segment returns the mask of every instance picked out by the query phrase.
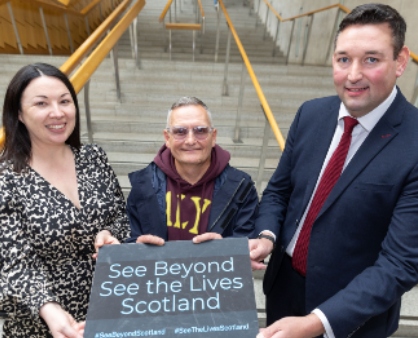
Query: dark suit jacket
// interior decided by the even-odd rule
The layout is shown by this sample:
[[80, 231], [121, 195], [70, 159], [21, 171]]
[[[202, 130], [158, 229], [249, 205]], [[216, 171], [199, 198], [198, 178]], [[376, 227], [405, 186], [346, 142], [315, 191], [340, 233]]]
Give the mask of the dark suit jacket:
[[[418, 283], [418, 110], [406, 101], [399, 90], [393, 103], [365, 140], [344, 171], [328, 197], [313, 226], [308, 253], [306, 284], [306, 313], [318, 308], [326, 315], [337, 338], [349, 336], [378, 338], [387, 337], [397, 329], [402, 294]], [[257, 220], [255, 233], [268, 229], [277, 234], [279, 245], [270, 261], [277, 261], [281, 247], [285, 248], [289, 244], [310, 198], [334, 133], [341, 101], [338, 97], [329, 97], [306, 102], [299, 110], [290, 130], [282, 158], [263, 195]], [[269, 267], [265, 277], [265, 290], [267, 297], [278, 269]]]

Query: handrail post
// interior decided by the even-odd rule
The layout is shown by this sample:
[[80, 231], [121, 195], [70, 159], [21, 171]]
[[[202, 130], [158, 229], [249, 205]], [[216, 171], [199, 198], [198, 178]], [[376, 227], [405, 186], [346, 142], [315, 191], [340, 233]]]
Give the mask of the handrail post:
[[7, 2], [7, 5], [13, 28], [17, 43], [20, 54], [24, 54], [23, 48], [21, 42], [21, 41], [14, 16], [12, 7], [9, 0], [9, 2]]
[[228, 96], [228, 82], [227, 84], [228, 67], [230, 54], [231, 36], [231, 31], [229, 27], [227, 42], [227, 46], [225, 59], [224, 78], [222, 94], [224, 96]]
[[194, 30], [192, 30], [192, 44], [193, 60], [194, 63], [195, 59], [195, 51], [196, 41], [195, 43], [196, 37], [196, 31]]
[[64, 13], [64, 19], [66, 27], [68, 39], [69, 40], [69, 44], [71, 53], [74, 53], [74, 48], [71, 33], [70, 26], [69, 24], [68, 17], [67, 13]]
[[295, 19], [292, 20], [292, 25], [289, 41], [287, 53], [286, 58], [286, 62], [285, 64], [287, 65], [289, 61], [291, 46], [292, 40], [294, 29], [295, 23]]
[[268, 21], [269, 13], [269, 9], [266, 5], [266, 14], [265, 18], [264, 27], [263, 40], [265, 40], [266, 36]]
[[280, 25], [281, 23], [279, 19], [277, 19], [277, 23], [275, 36], [273, 48], [272, 56], [275, 57], [276, 53], [278, 38]]
[[240, 121], [241, 123], [241, 115], [243, 103], [244, 92], [245, 88], [246, 68], [245, 63], [242, 64], [241, 81], [238, 100], [238, 105], [235, 124], [233, 142], [236, 143], [242, 143], [241, 136]]
[[84, 101], [86, 117], [87, 130], [89, 143], [93, 143], [93, 135], [91, 119], [90, 107], [89, 96], [89, 90], [90, 80], [88, 80], [85, 84], [83, 89], [84, 91]]
[[116, 43], [111, 51], [111, 55], [113, 59], [115, 74], [115, 79], [117, 95], [119, 102], [121, 102], [121, 96], [120, 81], [119, 76], [118, 57], [118, 43]]
[[138, 22], [137, 16], [133, 21], [131, 25], [133, 33], [132, 35], [132, 39], [133, 47], [135, 58], [135, 63], [138, 69], [141, 69], [141, 61], [139, 57], [138, 44], [138, 40], [137, 35], [138, 37], [137, 30], [137, 20]]
[[172, 32], [170, 28], [169, 31], [169, 58], [171, 62], [172, 56], [171, 54], [172, 50]]
[[[414, 106], [418, 108], [418, 67], [417, 69], [417, 74], [416, 76], [414, 88], [412, 101], [411, 101], [414, 105]], [[416, 65], [418, 66], [418, 62]]]
[[259, 15], [260, 10], [261, 0], [259, 0], [258, 5], [256, 19], [255, 27], [259, 26], [258, 25]]
[[304, 65], [306, 56], [311, 34], [313, 22], [313, 14], [311, 14], [310, 16], [309, 14], [310, 20], [310, 21], [307, 34], [306, 39], [304, 46], [304, 48], [302, 60], [302, 65]]
[[89, 21], [87, 16], [85, 16], [85, 21], [87, 36], [90, 36], [90, 30]]
[[133, 43], [134, 39], [133, 24], [133, 22], [129, 27], [129, 35], [131, 50], [132, 58], [135, 59], [135, 55], [134, 42]]
[[200, 36], [200, 51], [201, 55], [203, 53], [204, 45], [205, 26], [205, 17], [202, 17], [202, 30]]
[[217, 11], [217, 23], [216, 36], [215, 53], [215, 57], [214, 62], [217, 62], [218, 58], [219, 49], [220, 31], [220, 10], [218, 6]]
[[41, 7], [39, 7], [39, 10], [43, 27], [48, 47], [49, 53], [51, 55], [53, 55], [51, 43], [49, 36], [47, 27], [44, 15], [43, 8]]
[[256, 189], [259, 194], [261, 191], [262, 183], [264, 175], [265, 165], [267, 154], [268, 144], [270, 136], [270, 131], [271, 129], [267, 118], [266, 116], [265, 121], [263, 136], [263, 139], [261, 153], [260, 157], [259, 162], [258, 172], [256, 182]]
[[[299, 50], [300, 40], [302, 25], [302, 19], [304, 18], [299, 18], [298, 23], [297, 31], [296, 35], [295, 52], [295, 57], [298, 58], [299, 56]], [[300, 14], [301, 14], [303, 10], [303, 7], [300, 7], [299, 15]], [[297, 20], [296, 18], [295, 21]]]
[[174, 0], [174, 19], [176, 23], [177, 21], [177, 0]]
[[328, 46], [327, 51], [324, 62], [324, 64], [325, 66], [327, 62], [331, 53], [331, 49], [333, 45], [334, 42], [335, 32], [337, 32], [338, 24], [340, 16], [341, 13], [339, 8], [337, 8], [337, 11], [334, 23], [334, 28], [332, 31], [330, 39]]

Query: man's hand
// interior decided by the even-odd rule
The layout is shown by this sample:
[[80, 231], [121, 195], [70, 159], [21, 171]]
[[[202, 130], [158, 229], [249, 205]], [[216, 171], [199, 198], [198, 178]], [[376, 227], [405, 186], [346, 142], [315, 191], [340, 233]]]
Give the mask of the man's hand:
[[85, 322], [77, 323], [71, 315], [67, 312], [63, 310], [59, 304], [52, 302], [45, 303], [40, 309], [39, 315], [44, 319], [54, 338], [83, 338]]
[[220, 239], [224, 238], [219, 234], [214, 232], [209, 232], [199, 235], [195, 236], [192, 241], [196, 244], [204, 242], [215, 239]]
[[319, 336], [326, 332], [319, 318], [314, 314], [310, 314], [302, 317], [286, 317], [279, 320], [275, 322], [271, 325], [264, 329], [260, 329], [260, 333], [258, 334], [256, 338], [311, 338]]
[[262, 270], [266, 269], [266, 265], [262, 261], [270, 254], [273, 249], [273, 244], [270, 240], [263, 238], [259, 239], [253, 239], [249, 240], [249, 247], [251, 263], [252, 270]]
[[99, 248], [103, 246], [103, 245], [114, 244], [120, 244], [120, 242], [107, 230], [101, 230], [96, 236], [94, 245], [95, 247], [96, 252], [97, 253], [93, 254], [93, 259], [97, 258]]
[[142, 235], [137, 238], [136, 243], [150, 244], [158, 246], [163, 246], [165, 243], [164, 239], [158, 236], [147, 234], [149, 235]]

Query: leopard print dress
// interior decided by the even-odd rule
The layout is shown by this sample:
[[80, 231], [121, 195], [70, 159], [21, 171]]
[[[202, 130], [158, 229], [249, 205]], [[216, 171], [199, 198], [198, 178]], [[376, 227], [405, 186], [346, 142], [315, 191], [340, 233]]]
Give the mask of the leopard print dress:
[[91, 259], [94, 252], [94, 238], [99, 231], [106, 229], [121, 241], [128, 237], [129, 225], [125, 211], [125, 203], [119, 184], [103, 150], [96, 145], [89, 145], [74, 150], [79, 196], [81, 208], [77, 208], [60, 192], [29, 167], [20, 173], [14, 173], [11, 164], [4, 164], [0, 174], [0, 224], [1, 228], [0, 241], [0, 310], [9, 314], [4, 326], [4, 338], [35, 338], [52, 337], [45, 323], [39, 316], [39, 309], [45, 302], [56, 301], [78, 321], [85, 320], [95, 262]]

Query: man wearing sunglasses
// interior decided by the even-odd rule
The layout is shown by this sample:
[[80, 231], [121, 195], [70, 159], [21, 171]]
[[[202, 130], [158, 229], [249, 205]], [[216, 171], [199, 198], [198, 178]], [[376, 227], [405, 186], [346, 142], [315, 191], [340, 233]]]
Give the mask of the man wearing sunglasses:
[[217, 130], [213, 127], [210, 111], [202, 101], [194, 97], [183, 97], [173, 104], [168, 113], [166, 128], [164, 132], [165, 143], [159, 151], [153, 162], [144, 169], [129, 174], [132, 189], [127, 200], [127, 210], [131, 226], [131, 237], [127, 242], [134, 242], [161, 245], [168, 240], [192, 240], [196, 243], [212, 239], [227, 237], [250, 237], [253, 231], [255, 218], [258, 212], [258, 197], [253, 183], [249, 175], [229, 165], [230, 154], [216, 144]]

